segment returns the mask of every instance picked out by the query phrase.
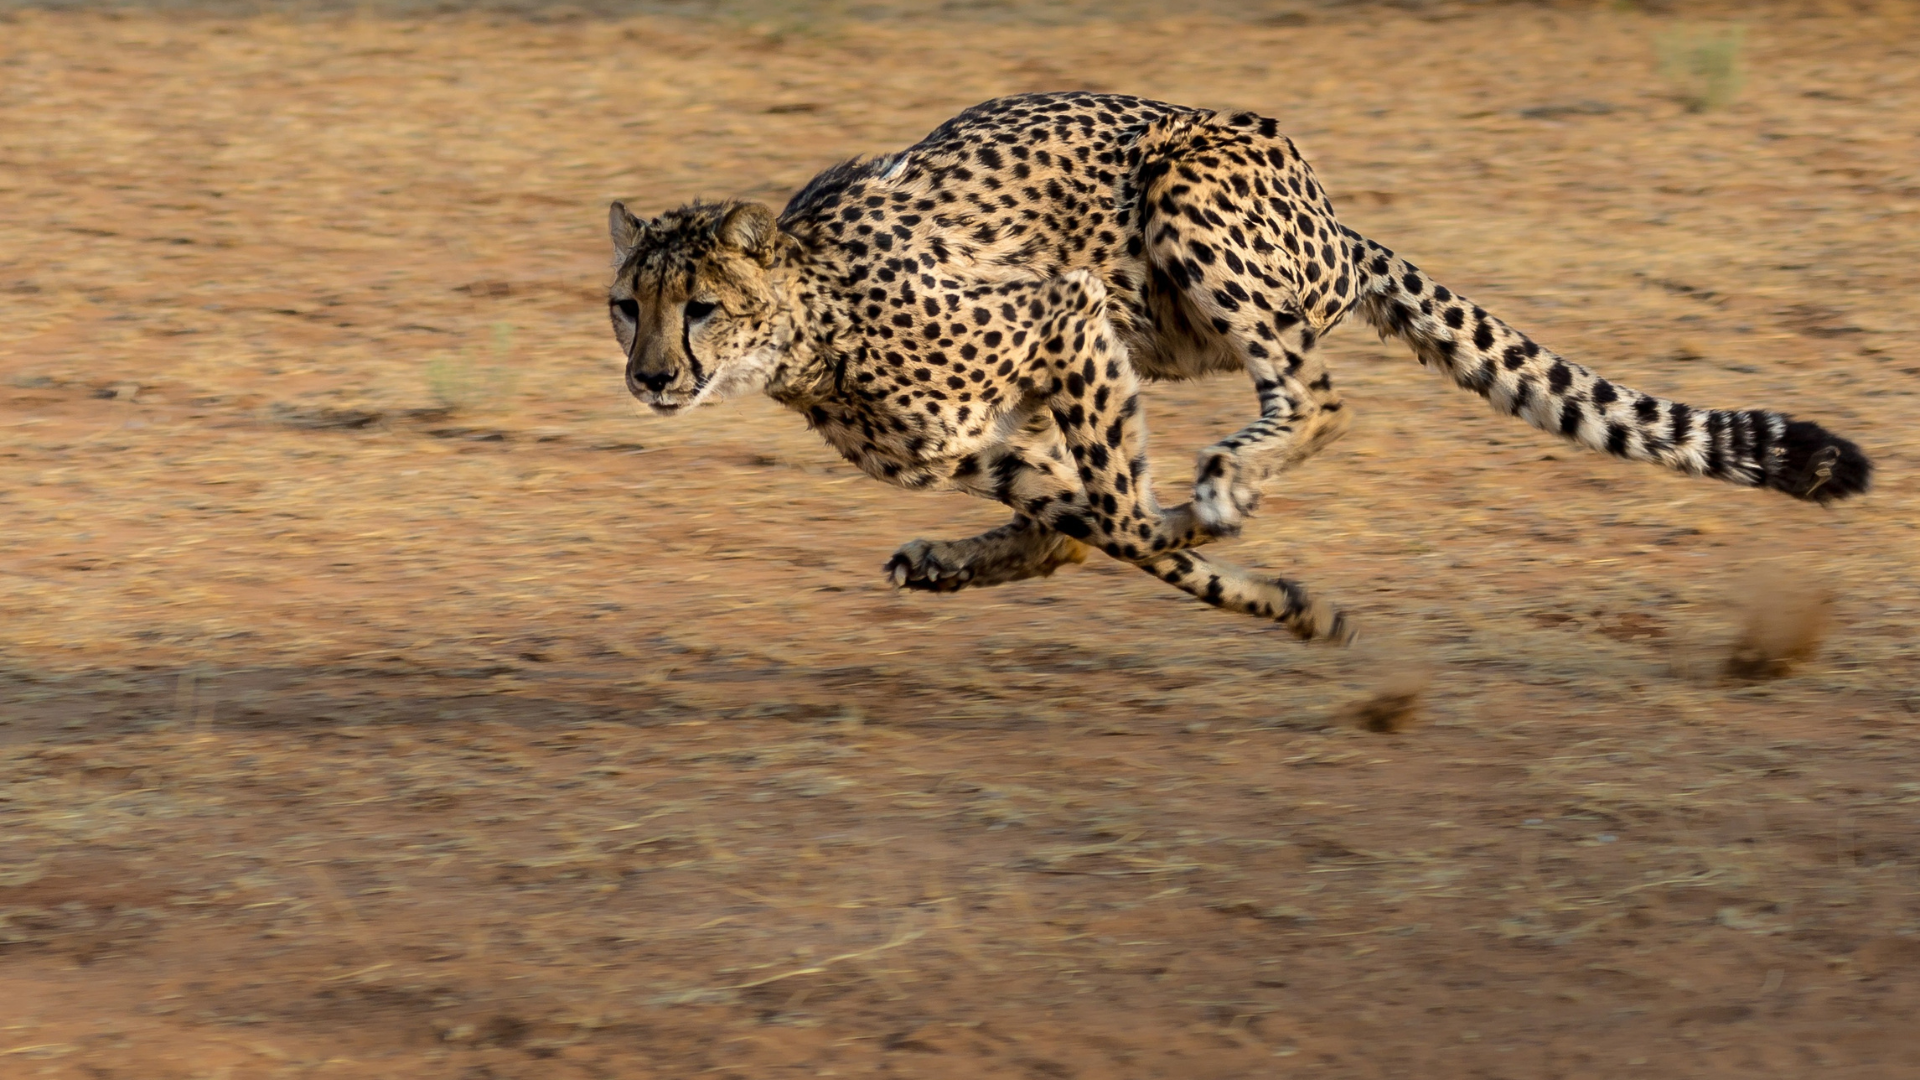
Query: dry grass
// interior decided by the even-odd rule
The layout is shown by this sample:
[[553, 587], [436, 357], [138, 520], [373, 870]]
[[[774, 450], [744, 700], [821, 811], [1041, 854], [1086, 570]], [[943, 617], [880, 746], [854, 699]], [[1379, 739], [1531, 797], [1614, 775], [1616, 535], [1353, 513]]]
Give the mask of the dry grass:
[[[1920, 92], [1907, 7], [1747, 10], [1749, 88], [1726, 108], [1694, 114], [1664, 94], [1651, 45], [1667, 17], [1607, 8], [1433, 6], [1422, 11], [1313, 5], [1264, 23], [1194, 12], [1155, 23], [847, 20], [795, 30], [754, 21], [21, 16], [0, 28], [0, 752], [0, 1077], [216, 1077], [1162, 1076], [1905, 1077], [1915, 1074], [1920, 698], [1913, 414], [1920, 198], [1911, 153]], [[963, 104], [1005, 91], [1103, 86], [1282, 116], [1354, 224], [1552, 345], [1630, 384], [1708, 404], [1784, 406], [1857, 437], [1882, 467], [1871, 498], [1830, 512], [1581, 455], [1496, 418], [1358, 332], [1329, 342], [1357, 427], [1272, 497], [1230, 557], [1298, 575], [1395, 653], [1311, 649], [1100, 563], [981, 594], [894, 595], [877, 573], [895, 543], [993, 525], [990, 507], [882, 490], [835, 460], [792, 418], [753, 402], [668, 424], [632, 415], [600, 312], [607, 198], [653, 210], [700, 194], [779, 198], [828, 160], [905, 145]], [[1781, 558], [1835, 595], [1822, 653], [1763, 683], [1721, 685], [1742, 618], [1720, 601], [1751, 565]], [[1249, 415], [1246, 387], [1231, 380], [1151, 392], [1161, 475]], [[1387, 677], [1409, 656], [1432, 670], [1412, 729], [1387, 739], [1339, 721], [1344, 706], [1404, 693]], [[1675, 678], [1670, 660], [1690, 642], [1711, 659], [1702, 678]]]

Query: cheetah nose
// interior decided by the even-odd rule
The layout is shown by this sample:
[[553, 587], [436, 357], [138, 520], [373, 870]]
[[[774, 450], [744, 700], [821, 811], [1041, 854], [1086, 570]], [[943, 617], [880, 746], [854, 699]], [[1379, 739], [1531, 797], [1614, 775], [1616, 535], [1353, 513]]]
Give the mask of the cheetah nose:
[[671, 374], [666, 372], [648, 374], [630, 368], [628, 376], [630, 388], [636, 391], [642, 387], [657, 394], [664, 389], [671, 380]]

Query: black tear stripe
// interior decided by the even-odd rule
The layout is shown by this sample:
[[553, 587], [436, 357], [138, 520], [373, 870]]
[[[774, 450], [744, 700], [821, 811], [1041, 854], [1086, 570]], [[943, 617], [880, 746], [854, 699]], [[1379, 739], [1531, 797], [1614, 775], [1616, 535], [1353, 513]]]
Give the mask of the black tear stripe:
[[[1497, 410], [1514, 415], [1541, 430], [1615, 457], [1660, 464], [1684, 473], [1708, 476], [1746, 486], [1766, 486], [1806, 501], [1830, 502], [1868, 489], [1873, 465], [1856, 445], [1814, 424], [1760, 409], [1715, 410], [1659, 398], [1613, 382], [1546, 349], [1464, 297], [1436, 283], [1415, 266], [1363, 238], [1357, 239], [1383, 255], [1354, 263], [1361, 278], [1356, 309], [1382, 336], [1404, 339], [1422, 363], [1445, 372], [1457, 386], [1487, 398]], [[1458, 332], [1466, 322], [1460, 311], [1473, 312], [1472, 334]], [[1424, 294], [1431, 299], [1416, 303], [1409, 297]]]
[[[704, 369], [689, 348], [687, 355], [689, 371], [693, 375], [696, 388], [705, 386], [707, 379]], [[686, 336], [683, 331], [683, 338]]]
[[687, 358], [689, 369], [694, 376], [696, 387], [705, 381], [702, 376], [702, 369], [691, 347], [690, 338], [690, 324], [682, 314], [682, 338], [683, 352]]

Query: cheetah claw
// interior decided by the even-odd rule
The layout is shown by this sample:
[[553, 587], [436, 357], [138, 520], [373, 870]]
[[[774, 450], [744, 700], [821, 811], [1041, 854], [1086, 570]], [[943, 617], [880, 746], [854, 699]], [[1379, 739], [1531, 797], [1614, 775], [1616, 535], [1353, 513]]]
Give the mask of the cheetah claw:
[[897, 551], [885, 566], [885, 572], [894, 588], [939, 592], [955, 591], [966, 586], [974, 575], [970, 568], [948, 566], [935, 557], [933, 550], [935, 542], [916, 540], [904, 545]]

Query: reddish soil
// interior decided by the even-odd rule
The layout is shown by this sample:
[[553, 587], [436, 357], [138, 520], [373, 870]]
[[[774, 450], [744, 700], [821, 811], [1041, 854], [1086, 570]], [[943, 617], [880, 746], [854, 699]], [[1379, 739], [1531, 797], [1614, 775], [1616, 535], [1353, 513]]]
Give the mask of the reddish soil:
[[[1747, 85], [1729, 107], [1689, 113], [1657, 70], [1655, 43], [1675, 18], [1621, 7], [1305, 7], [1256, 20], [1209, 12], [1156, 23], [976, 16], [589, 20], [16, 13], [0, 22], [0, 863], [0, 1076], [100, 1078], [1275, 1077], [1911, 1077], [1920, 1073], [1920, 663], [1915, 411], [1920, 333], [1920, 20], [1911, 4], [1745, 7]], [[1314, 160], [1347, 219], [1550, 344], [1630, 384], [1706, 404], [1783, 406], [1857, 437], [1882, 468], [1871, 496], [1831, 511], [1584, 455], [1494, 416], [1357, 329], [1331, 341], [1357, 430], [1274, 495], [1229, 557], [1291, 572], [1356, 613], [1366, 641], [1351, 651], [1307, 647], [1109, 564], [952, 597], [893, 594], [878, 569], [901, 540], [972, 533], [1003, 516], [983, 503], [885, 490], [835, 460], [793, 417], [753, 401], [670, 422], [632, 413], [602, 312], [607, 198], [653, 211], [703, 193], [777, 200], [834, 158], [901, 147], [962, 106], [1006, 91], [1101, 87], [1277, 115]], [[1251, 415], [1249, 389], [1232, 380], [1152, 391], [1159, 472], [1172, 499], [1197, 447]], [[1727, 658], [1826, 619], [1823, 647], [1779, 679], [1728, 682]]]

